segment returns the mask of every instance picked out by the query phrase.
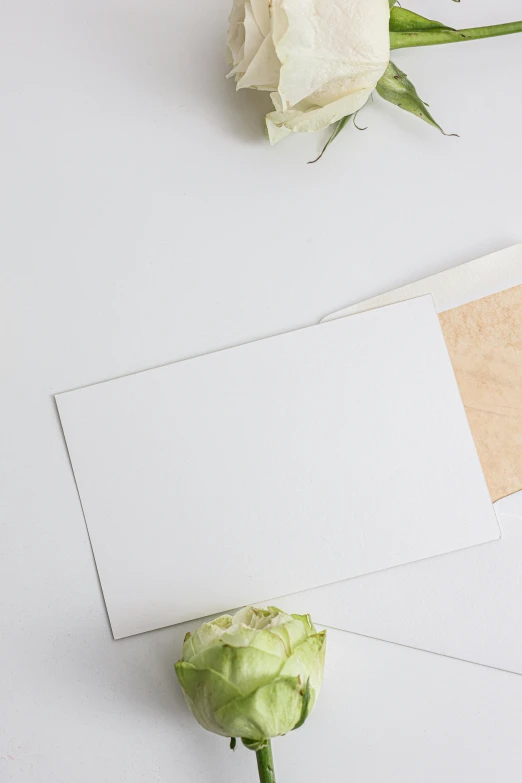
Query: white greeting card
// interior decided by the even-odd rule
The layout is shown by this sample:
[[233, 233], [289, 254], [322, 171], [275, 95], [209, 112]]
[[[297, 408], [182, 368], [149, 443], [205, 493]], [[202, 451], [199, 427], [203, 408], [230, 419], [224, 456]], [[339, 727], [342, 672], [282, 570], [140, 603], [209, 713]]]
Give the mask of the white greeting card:
[[316, 326], [56, 396], [56, 399], [90, 535], [113, 632], [117, 638], [406, 563], [498, 538], [499, 531], [431, 296], [323, 325]]

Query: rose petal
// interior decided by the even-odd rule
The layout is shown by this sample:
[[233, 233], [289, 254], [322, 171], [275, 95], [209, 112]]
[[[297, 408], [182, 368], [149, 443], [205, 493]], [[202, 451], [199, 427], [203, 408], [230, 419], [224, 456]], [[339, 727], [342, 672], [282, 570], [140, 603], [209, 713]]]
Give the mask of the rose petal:
[[263, 35], [266, 36], [271, 32], [270, 18], [269, 0], [250, 0], [254, 16], [257, 24]]
[[245, 13], [244, 26], [245, 40], [242, 60], [237, 65], [229, 74], [238, 74], [239, 77], [243, 76], [264, 41], [264, 38], [255, 20], [252, 9], [251, 3], [247, 0], [245, 3]]
[[244, 29], [245, 7], [245, 0], [235, 0], [232, 10], [229, 16], [228, 24], [227, 43], [227, 59], [230, 64], [236, 66], [242, 58], [241, 49], [244, 43]]
[[272, 92], [270, 96], [276, 112], [283, 112], [284, 110], [281, 99], [278, 92]]
[[[275, 46], [278, 58], [282, 64], [278, 91], [285, 109], [295, 105], [335, 80], [342, 80], [342, 85], [337, 81], [337, 95], [340, 88], [344, 96], [367, 87], [374, 87], [386, 68], [389, 58], [389, 0], [272, 0], [272, 21]], [[285, 30], [284, 16], [288, 25]]]
[[277, 57], [273, 41], [272, 36], [268, 35], [265, 39], [242, 78], [238, 82], [237, 89], [254, 87], [258, 89], [276, 91], [279, 80], [280, 63]]
[[269, 139], [273, 145], [289, 134], [295, 132], [311, 132], [323, 129], [346, 116], [353, 114], [365, 104], [374, 88], [370, 87], [344, 97], [325, 106], [313, 109], [303, 110], [296, 107], [283, 112], [277, 111], [269, 113], [266, 117], [266, 123]]

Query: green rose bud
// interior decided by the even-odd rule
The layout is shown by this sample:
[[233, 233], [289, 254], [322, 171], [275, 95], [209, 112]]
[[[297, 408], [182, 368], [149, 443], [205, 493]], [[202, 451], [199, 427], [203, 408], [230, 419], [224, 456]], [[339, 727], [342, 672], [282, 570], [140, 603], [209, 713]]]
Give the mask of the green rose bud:
[[262, 749], [270, 738], [281, 735], [301, 726], [310, 713], [318, 696], [323, 679], [326, 639], [326, 631], [318, 633], [308, 615], [289, 615], [275, 608], [261, 609], [246, 607], [233, 616], [225, 615], [200, 627], [193, 635], [187, 634], [184, 642], [181, 660], [174, 666], [188, 706], [199, 723], [207, 730], [226, 737], [241, 737], [247, 746], [254, 750]]

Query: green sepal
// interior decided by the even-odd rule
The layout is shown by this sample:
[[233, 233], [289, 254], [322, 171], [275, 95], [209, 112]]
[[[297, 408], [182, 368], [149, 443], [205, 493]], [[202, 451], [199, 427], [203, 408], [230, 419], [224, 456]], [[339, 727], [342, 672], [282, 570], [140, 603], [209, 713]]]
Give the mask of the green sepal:
[[230, 740], [230, 750], [234, 751], [236, 747], [237, 741], [235, 737], [231, 737]]
[[256, 752], [262, 750], [267, 747], [268, 743], [268, 739], [253, 740], [246, 738], [242, 738], [242, 742], [245, 747]]
[[389, 28], [391, 33], [410, 33], [418, 31], [449, 30], [455, 30], [447, 26], [442, 23], [428, 19], [409, 10], [399, 7], [393, 7], [390, 13], [390, 23]]
[[307, 162], [310, 164], [318, 162], [322, 157], [330, 145], [337, 137], [345, 127], [351, 118], [356, 115], [348, 115], [340, 120], [336, 123], [334, 129], [329, 138], [325, 144], [321, 152], [317, 158], [313, 160]]
[[418, 117], [430, 125], [436, 128], [445, 135], [450, 135], [455, 136], [458, 134], [447, 134], [435, 120], [427, 109], [425, 104], [420, 98], [414, 86], [405, 73], [400, 70], [395, 64], [390, 61], [384, 74], [377, 84], [376, 89], [379, 95], [385, 100]]

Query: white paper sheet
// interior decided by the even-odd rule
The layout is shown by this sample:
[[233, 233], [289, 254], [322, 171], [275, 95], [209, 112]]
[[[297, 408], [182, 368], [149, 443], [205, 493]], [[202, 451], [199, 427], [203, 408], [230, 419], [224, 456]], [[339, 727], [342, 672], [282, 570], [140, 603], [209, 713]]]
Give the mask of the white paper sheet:
[[[317, 621], [357, 633], [522, 674], [522, 519], [515, 516], [522, 508], [522, 492], [495, 503], [503, 534], [501, 541], [465, 551], [405, 566], [278, 600], [277, 604], [292, 611], [310, 611]], [[432, 292], [439, 313], [522, 283], [522, 244], [514, 246], [337, 312], [326, 318], [323, 322], [366, 311]]]
[[326, 325], [313, 327], [67, 393], [56, 398], [91, 539], [113, 632], [117, 638], [397, 565], [498, 538], [498, 528], [431, 297], [425, 297]]
[[[520, 707], [522, 703], [522, 678], [473, 666], [439, 656], [428, 655], [396, 646], [329, 630], [325, 679], [322, 691], [313, 712], [299, 731], [291, 732], [281, 741], [274, 744], [278, 779], [286, 783], [317, 781], [328, 783], [521, 783], [522, 745], [520, 741]], [[254, 782], [255, 776], [247, 775], [246, 780]]]

